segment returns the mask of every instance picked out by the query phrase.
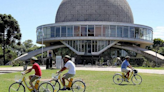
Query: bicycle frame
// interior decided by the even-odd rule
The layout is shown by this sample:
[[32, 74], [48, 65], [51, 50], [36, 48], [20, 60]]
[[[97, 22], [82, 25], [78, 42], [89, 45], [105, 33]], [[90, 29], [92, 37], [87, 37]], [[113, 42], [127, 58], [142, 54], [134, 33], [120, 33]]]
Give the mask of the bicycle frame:
[[[22, 82], [23, 82], [29, 91], [35, 90], [34, 89], [29, 87], [26, 81], [25, 75], [23, 75], [23, 77], [20, 83], [23, 85]], [[36, 84], [35, 82], [35, 89], [39, 90], [38, 89], [38, 85], [36, 85], [37, 82], [38, 82], [39, 84], [40, 80], [37, 80]]]
[[[51, 81], [54, 80], [59, 80], [60, 82], [58, 83], [61, 83], [64, 87], [62, 80], [61, 74], [56, 75], [55, 77], [57, 76], [58, 78], [59, 79], [55, 79], [55, 78], [51, 80]], [[72, 85], [73, 78], [70, 78], [70, 80], [67, 79], [68, 83], [67, 87], [70, 88]]]
[[[130, 75], [129, 75], [128, 79], [129, 81], [132, 77], [134, 73], [133, 71], [130, 71]], [[125, 79], [125, 74], [126, 73], [122, 72], [123, 79]]]

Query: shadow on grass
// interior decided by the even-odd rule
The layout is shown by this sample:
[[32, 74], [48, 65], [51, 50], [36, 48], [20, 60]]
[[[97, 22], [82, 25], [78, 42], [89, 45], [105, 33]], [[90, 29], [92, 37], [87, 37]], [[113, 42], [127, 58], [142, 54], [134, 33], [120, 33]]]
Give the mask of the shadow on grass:
[[127, 86], [131, 85], [132, 86], [136, 86], [133, 84], [118, 84], [121, 86]]
[[[117, 85], [119, 86], [136, 86], [133, 84], [119, 84]], [[116, 85], [118, 84], [115, 84], [112, 85]]]

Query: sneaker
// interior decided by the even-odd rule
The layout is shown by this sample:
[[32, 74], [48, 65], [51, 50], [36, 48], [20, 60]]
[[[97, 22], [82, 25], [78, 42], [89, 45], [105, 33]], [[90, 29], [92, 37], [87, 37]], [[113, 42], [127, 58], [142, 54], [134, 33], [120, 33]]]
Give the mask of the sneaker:
[[68, 87], [65, 89], [70, 90], [72, 90]]
[[124, 79], [126, 80], [124, 81], [129, 82], [127, 78]]
[[67, 88], [61, 88], [63, 89], [59, 89], [62, 90], [67, 90]]
[[33, 92], [39, 92], [35, 89], [33, 90], [31, 91]]

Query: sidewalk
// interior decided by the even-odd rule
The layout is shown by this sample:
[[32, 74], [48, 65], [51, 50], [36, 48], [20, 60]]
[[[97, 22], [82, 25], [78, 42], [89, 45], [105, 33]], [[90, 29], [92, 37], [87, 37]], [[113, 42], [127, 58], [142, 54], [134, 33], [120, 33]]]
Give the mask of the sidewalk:
[[[0, 66], [0, 74], [10, 73], [23, 71], [23, 67], [22, 66], [20, 67], [9, 67], [1, 68]], [[46, 68], [47, 67], [41, 66], [41, 70], [45, 70]], [[32, 67], [33, 66], [29, 66], [28, 69]]]
[[[122, 70], [120, 68], [112, 67], [105, 67], [91, 66], [78, 66], [77, 65], [76, 70], [80, 70], [93, 71], [112, 71], [119, 72]], [[0, 74], [9, 73], [21, 71], [23, 71], [23, 67], [15, 67], [1, 68], [0, 66]], [[137, 69], [139, 73], [147, 73], [160, 74], [164, 74], [164, 70], [160, 70], [148, 69]], [[45, 66], [41, 66], [41, 69], [44, 70], [47, 68]], [[31, 68], [31, 66], [27, 67], [30, 68]]]
[[[75, 69], [80, 70], [84, 70], [97, 71], [111, 71], [120, 72], [121, 70], [121, 68], [107, 67], [101, 67], [103, 68], [99, 67], [78, 67]], [[137, 69], [139, 73], [147, 73], [160, 74], [164, 74], [164, 70], [160, 70], [148, 69]]]

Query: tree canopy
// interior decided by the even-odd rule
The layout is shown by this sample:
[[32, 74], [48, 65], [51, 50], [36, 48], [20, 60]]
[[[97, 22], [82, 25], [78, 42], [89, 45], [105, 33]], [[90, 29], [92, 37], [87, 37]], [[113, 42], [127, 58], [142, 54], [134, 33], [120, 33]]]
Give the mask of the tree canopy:
[[[10, 53], [12, 51], [7, 50], [6, 52], [6, 48], [9, 48], [7, 47], [14, 45], [12, 44], [17, 43], [17, 45], [20, 45], [21, 35], [19, 25], [16, 19], [9, 14], [9, 15], [4, 14], [0, 14], [0, 41], [1, 47], [3, 51], [3, 55], [0, 55], [0, 58], [2, 58], [3, 56], [4, 60], [5, 63], [5, 57], [6, 57], [5, 55]], [[9, 58], [13, 57], [10, 55], [9, 55], [8, 54]]]

